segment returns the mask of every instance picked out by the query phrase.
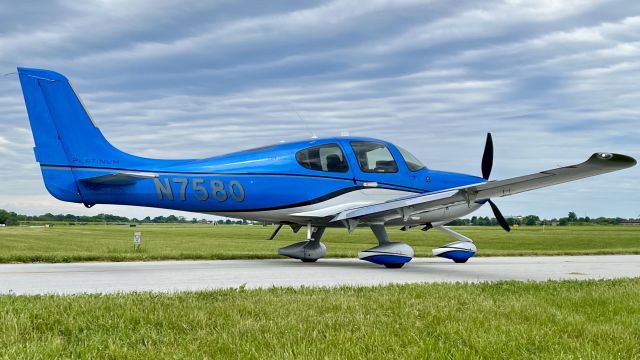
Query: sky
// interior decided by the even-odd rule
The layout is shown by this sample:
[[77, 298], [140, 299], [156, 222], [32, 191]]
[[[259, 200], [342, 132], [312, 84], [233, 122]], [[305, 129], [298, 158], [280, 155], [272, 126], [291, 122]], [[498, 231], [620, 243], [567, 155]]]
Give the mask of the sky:
[[[492, 179], [501, 179], [582, 162], [596, 151], [617, 152], [640, 158], [640, 2], [584, 0], [545, 1], [277, 1], [100, 1], [0, 2], [0, 75], [0, 100], [0, 208], [27, 214], [60, 213], [88, 214], [111, 213], [137, 218], [173, 214], [192, 218], [193, 214], [147, 208], [98, 205], [91, 209], [54, 199], [46, 192], [32, 151], [34, 147], [15, 66], [55, 69], [71, 79], [104, 135], [118, 148], [141, 156], [163, 158], [198, 158], [284, 141], [343, 134], [381, 138], [406, 147], [431, 168], [479, 175], [486, 132], [492, 132], [495, 150]], [[565, 216], [571, 210], [582, 216], [640, 217], [639, 167], [495, 200], [505, 215], [535, 214], [548, 218]], [[491, 215], [490, 209], [481, 209], [477, 215]]]

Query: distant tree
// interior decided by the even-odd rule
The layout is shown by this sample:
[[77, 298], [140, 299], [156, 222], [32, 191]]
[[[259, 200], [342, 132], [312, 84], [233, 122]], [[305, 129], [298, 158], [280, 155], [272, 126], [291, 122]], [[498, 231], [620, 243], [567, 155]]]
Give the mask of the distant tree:
[[463, 226], [471, 224], [471, 220], [469, 219], [455, 219], [447, 224], [447, 225], [456, 226]]
[[540, 223], [540, 219], [538, 216], [534, 215], [528, 215], [524, 217], [523, 216], [522, 223], [525, 225], [529, 226], [536, 225]]
[[571, 222], [576, 222], [578, 220], [577, 216], [575, 212], [572, 211], [568, 213], [568, 221]]

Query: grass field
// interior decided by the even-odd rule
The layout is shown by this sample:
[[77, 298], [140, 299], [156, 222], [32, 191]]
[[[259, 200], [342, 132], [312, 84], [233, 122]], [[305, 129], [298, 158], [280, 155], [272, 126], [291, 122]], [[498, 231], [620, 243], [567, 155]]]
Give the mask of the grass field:
[[540, 358], [631, 359], [640, 357], [640, 278], [626, 280], [534, 283], [506, 282], [487, 284], [441, 284], [401, 285], [371, 288], [228, 290], [197, 293], [58, 296], [0, 296], [0, 358], [14, 359], [59, 358], [228, 358], [239, 359], [292, 358], [472, 358], [535, 359]]
[[[134, 228], [114, 225], [84, 225], [80, 226], [55, 226], [50, 228], [10, 227], [0, 228], [0, 262], [26, 262], [113, 261], [171, 259], [225, 259], [248, 258], [276, 258], [278, 248], [303, 239], [305, 235], [302, 229], [297, 235], [285, 227], [274, 241], [265, 240], [275, 228], [258, 226], [162, 225], [145, 225]], [[479, 248], [477, 256], [522, 255], [633, 254], [640, 254], [640, 227], [626, 226], [575, 226], [571, 227], [547, 227], [544, 232], [541, 227], [526, 227], [507, 233], [496, 227], [462, 227], [457, 230], [473, 239]], [[329, 257], [355, 257], [359, 251], [378, 244], [368, 228], [359, 228], [350, 236], [345, 229], [328, 229], [322, 241], [327, 245]], [[455, 240], [439, 231], [433, 229], [425, 233], [417, 229], [405, 232], [390, 228], [389, 232], [392, 239], [409, 243], [416, 250], [416, 256], [431, 256], [431, 249]], [[141, 231], [143, 235], [142, 248], [136, 252], [133, 248], [133, 231]]]

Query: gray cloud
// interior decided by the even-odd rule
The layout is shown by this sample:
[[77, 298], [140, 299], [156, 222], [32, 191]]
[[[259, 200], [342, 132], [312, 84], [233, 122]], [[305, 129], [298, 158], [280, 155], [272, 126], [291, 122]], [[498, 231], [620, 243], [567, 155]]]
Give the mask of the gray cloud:
[[[274, 142], [312, 136], [332, 136], [348, 130], [352, 135], [382, 137], [410, 149], [431, 167], [478, 174], [485, 132], [493, 131], [496, 150], [494, 177], [502, 178], [581, 161], [595, 151], [614, 151], [640, 156], [638, 69], [640, 6], [617, 1], [532, 1], [446, 2], [406, 1], [260, 2], [150, 2], [44, 2], [38, 6], [0, 6], [0, 72], [13, 72], [16, 65], [52, 68], [71, 77], [107, 138], [124, 150], [151, 157], [203, 157]], [[108, 210], [138, 216], [158, 213], [156, 209], [99, 207], [89, 210], [55, 201], [45, 193], [31, 150], [32, 142], [16, 76], [0, 77], [0, 180], [5, 185], [0, 191], [0, 206], [32, 213], [52, 211], [95, 213]], [[561, 216], [570, 209], [591, 216], [607, 215], [638, 216], [640, 196], [636, 190], [638, 169], [631, 170], [500, 200], [501, 208], [512, 214], [536, 213], [545, 216]]]

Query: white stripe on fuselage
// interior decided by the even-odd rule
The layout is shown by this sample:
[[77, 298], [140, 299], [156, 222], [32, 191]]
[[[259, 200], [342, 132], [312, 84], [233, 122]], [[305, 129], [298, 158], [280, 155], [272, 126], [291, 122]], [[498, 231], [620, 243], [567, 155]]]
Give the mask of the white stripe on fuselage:
[[317, 219], [334, 215], [344, 210], [386, 201], [400, 197], [415, 194], [411, 192], [387, 189], [362, 189], [352, 191], [315, 204], [301, 206], [289, 208], [260, 211], [242, 212], [212, 212], [208, 214], [259, 221], [282, 222], [299, 222], [304, 223], [309, 220]]
[[[278, 222], [288, 222], [304, 224], [310, 220], [314, 225], [335, 226], [343, 226], [340, 222], [328, 223], [331, 218], [342, 211], [359, 207], [383, 202], [415, 194], [411, 192], [378, 188], [357, 190], [314, 204], [289, 208], [260, 211], [242, 212], [212, 212], [207, 214], [258, 221]], [[482, 205], [474, 203], [457, 205], [435, 210], [412, 216], [406, 221], [392, 221], [388, 224], [423, 224], [427, 222], [438, 222], [457, 218], [468, 214], [478, 209]]]

